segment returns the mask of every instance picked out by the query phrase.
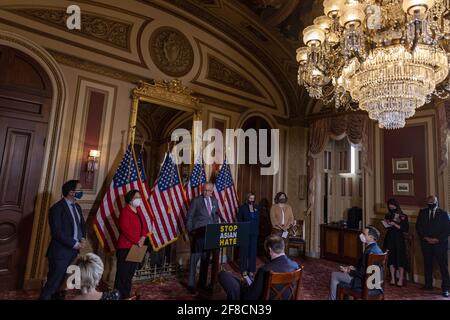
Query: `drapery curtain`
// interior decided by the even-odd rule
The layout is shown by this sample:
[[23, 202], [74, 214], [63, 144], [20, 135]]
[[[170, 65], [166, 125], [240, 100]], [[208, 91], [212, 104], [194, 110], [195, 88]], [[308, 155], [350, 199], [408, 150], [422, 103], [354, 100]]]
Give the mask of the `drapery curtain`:
[[447, 143], [448, 135], [450, 128], [450, 103], [444, 102], [437, 106], [437, 123], [439, 135], [439, 141], [438, 145], [439, 155], [439, 172], [442, 172], [448, 164], [448, 152]]
[[321, 118], [313, 122], [310, 127], [309, 138], [308, 164], [308, 213], [310, 213], [314, 205], [315, 181], [314, 166], [315, 160], [324, 150], [330, 138], [338, 139], [347, 136], [348, 140], [353, 144], [362, 144], [362, 167], [372, 171], [372, 136], [373, 122], [369, 119], [367, 114], [353, 113], [333, 117]]

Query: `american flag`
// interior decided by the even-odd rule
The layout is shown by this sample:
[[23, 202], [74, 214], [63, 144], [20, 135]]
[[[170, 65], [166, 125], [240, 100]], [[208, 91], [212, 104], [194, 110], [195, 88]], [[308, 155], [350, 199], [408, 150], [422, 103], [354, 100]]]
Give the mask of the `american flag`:
[[215, 182], [213, 194], [218, 201], [220, 215], [222, 220], [228, 223], [234, 222], [238, 209], [238, 200], [229, 165], [225, 160], [223, 164], [220, 169]]
[[189, 179], [185, 186], [185, 190], [186, 196], [188, 203], [194, 198], [198, 196], [202, 193], [203, 184], [206, 183], [206, 177], [203, 160], [202, 162], [198, 161], [194, 164], [194, 166]]
[[101, 245], [106, 252], [114, 252], [119, 233], [119, 225], [118, 221], [121, 210], [126, 206], [124, 195], [129, 191], [135, 189], [140, 191], [143, 199], [144, 206], [138, 208], [142, 213], [144, 217], [147, 230], [150, 230], [151, 222], [151, 213], [149, 205], [144, 199], [146, 199], [145, 195], [147, 191], [145, 187], [145, 176], [142, 163], [142, 156], [140, 153], [137, 161], [134, 151], [130, 143], [114, 176], [110, 186], [103, 198], [94, 220], [94, 230], [98, 238]]
[[149, 201], [154, 217], [153, 231], [150, 236], [151, 242], [154, 250], [156, 251], [165, 246], [177, 240], [179, 235], [184, 233], [185, 229], [185, 219], [187, 211], [186, 206], [186, 200], [183, 189], [177, 166], [175, 162], [173, 154], [167, 153], [162, 165], [159, 175], [152, 188]]

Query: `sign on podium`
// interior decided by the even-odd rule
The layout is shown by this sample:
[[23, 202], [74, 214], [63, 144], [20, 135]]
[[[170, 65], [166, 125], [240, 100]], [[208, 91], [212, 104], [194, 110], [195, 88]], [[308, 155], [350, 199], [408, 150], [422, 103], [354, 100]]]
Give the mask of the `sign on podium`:
[[206, 250], [217, 249], [228, 247], [248, 247], [249, 237], [250, 222], [240, 222], [238, 223], [214, 224], [209, 224], [206, 226], [205, 247]]

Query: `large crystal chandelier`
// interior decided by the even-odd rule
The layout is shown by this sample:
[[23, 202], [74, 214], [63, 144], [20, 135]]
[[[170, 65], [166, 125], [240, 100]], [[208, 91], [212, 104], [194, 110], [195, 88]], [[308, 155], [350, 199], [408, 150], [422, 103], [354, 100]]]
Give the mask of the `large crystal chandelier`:
[[415, 110], [431, 100], [432, 93], [440, 98], [447, 98], [450, 82], [446, 80], [449, 68], [448, 41], [450, 37], [450, 0], [324, 0], [324, 15], [314, 19], [314, 24], [303, 29], [303, 40], [306, 46], [297, 49], [297, 60], [299, 64], [298, 80], [300, 85], [304, 85], [312, 98], [321, 99], [327, 104], [333, 101], [337, 108], [354, 103], [359, 103], [359, 109], [367, 111], [370, 118], [378, 121], [380, 128], [394, 129], [404, 127], [406, 119], [414, 115]]

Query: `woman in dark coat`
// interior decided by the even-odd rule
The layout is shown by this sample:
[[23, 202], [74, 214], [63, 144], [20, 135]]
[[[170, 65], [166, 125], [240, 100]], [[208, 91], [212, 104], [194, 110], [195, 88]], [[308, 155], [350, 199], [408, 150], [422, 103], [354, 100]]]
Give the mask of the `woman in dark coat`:
[[249, 241], [248, 248], [242, 247], [240, 250], [240, 270], [243, 275], [249, 274], [250, 277], [253, 277], [256, 270], [256, 260], [260, 217], [259, 208], [255, 202], [255, 194], [251, 193], [247, 193], [247, 201], [240, 207], [238, 211], [237, 218], [238, 222], [249, 222], [250, 224]]
[[396, 200], [392, 198], [387, 203], [389, 212], [385, 216], [385, 222], [388, 226], [384, 242], [384, 250], [389, 250], [388, 257], [388, 263], [391, 275], [391, 285], [396, 285], [396, 271], [399, 270], [397, 285], [399, 287], [403, 286], [404, 274], [405, 269], [408, 269], [408, 264], [404, 234], [408, 232], [409, 228], [408, 218], [406, 214], [404, 214]]

